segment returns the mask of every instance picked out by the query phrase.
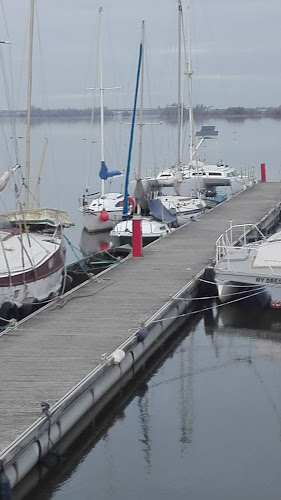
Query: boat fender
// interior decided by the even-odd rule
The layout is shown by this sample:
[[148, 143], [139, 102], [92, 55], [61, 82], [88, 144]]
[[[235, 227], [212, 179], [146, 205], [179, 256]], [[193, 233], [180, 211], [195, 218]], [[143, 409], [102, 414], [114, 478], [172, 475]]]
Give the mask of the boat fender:
[[139, 342], [143, 341], [147, 337], [148, 333], [146, 328], [142, 328], [138, 331], [137, 336], [137, 338]]
[[125, 353], [122, 349], [117, 349], [112, 353], [112, 357], [114, 364], [119, 364], [124, 359], [126, 354]]
[[0, 325], [3, 326], [7, 325], [7, 320], [11, 319], [12, 304], [9, 302], [4, 302], [0, 310]]
[[12, 500], [10, 483], [8, 477], [2, 469], [0, 472], [0, 499], [3, 500]]
[[103, 210], [100, 212], [99, 219], [102, 222], [107, 222], [109, 218], [109, 215], [107, 211], [105, 210]]
[[[135, 207], [135, 201], [132, 197], [128, 196], [127, 199], [130, 210], [133, 212]], [[124, 201], [123, 199], [122, 205], [124, 205]]]

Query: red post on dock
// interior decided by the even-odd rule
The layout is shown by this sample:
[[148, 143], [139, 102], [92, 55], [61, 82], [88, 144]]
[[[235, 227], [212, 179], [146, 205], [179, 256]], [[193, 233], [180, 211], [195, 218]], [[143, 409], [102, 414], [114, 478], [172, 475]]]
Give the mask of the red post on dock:
[[141, 215], [137, 214], [134, 214], [132, 222], [132, 256], [135, 257], [141, 257], [142, 255], [142, 238], [141, 219]]
[[261, 165], [261, 182], [266, 182], [266, 174], [265, 165], [263, 162]]

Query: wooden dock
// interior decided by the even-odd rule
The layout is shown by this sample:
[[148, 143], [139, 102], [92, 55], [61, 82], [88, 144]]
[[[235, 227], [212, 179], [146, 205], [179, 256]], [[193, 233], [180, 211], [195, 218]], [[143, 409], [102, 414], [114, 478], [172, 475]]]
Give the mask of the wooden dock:
[[258, 183], [249, 189], [204, 214], [201, 218], [178, 229], [170, 235], [144, 248], [142, 258], [138, 259], [128, 258], [119, 265], [115, 266], [58, 301], [51, 307], [40, 311], [0, 337], [0, 374], [1, 378], [0, 399], [1, 424], [0, 431], [0, 448], [1, 452], [36, 420], [42, 416], [41, 402], [46, 401], [52, 406], [101, 362], [102, 355], [113, 351], [169, 300], [170, 296], [176, 293], [206, 266], [211, 262], [214, 257], [216, 239], [229, 227], [230, 218], [234, 224], [257, 223], [274, 207], [279, 206], [281, 199], [280, 183]]

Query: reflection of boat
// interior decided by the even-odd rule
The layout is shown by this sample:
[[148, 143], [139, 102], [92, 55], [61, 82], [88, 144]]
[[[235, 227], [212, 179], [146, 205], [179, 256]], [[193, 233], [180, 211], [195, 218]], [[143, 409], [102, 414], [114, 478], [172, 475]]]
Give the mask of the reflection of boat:
[[[267, 238], [266, 239], [255, 225], [246, 224], [242, 225], [231, 226], [216, 242], [216, 260], [214, 268], [215, 276], [215, 280], [217, 284], [219, 298], [221, 302], [226, 302], [240, 300], [246, 297], [258, 302], [263, 305], [269, 305], [273, 308], [281, 308], [281, 231]], [[247, 236], [254, 231], [259, 234], [260, 240], [251, 243], [247, 243]], [[237, 245], [237, 235], [235, 242], [233, 235], [239, 232], [243, 233], [239, 238], [240, 246]]]
[[79, 210], [83, 214], [84, 226], [89, 232], [93, 232], [104, 231], [112, 229], [117, 222], [122, 219], [123, 207], [124, 203], [123, 202], [124, 198], [123, 194], [113, 192], [109, 193], [105, 193], [105, 181], [121, 174], [118, 170], [109, 171], [105, 162], [104, 153], [104, 91], [106, 90], [103, 85], [103, 68], [102, 61], [101, 38], [101, 21], [103, 9], [101, 6], [99, 9], [99, 34], [98, 38], [99, 56], [100, 78], [100, 120], [101, 142], [101, 165], [99, 173], [101, 180], [101, 193], [97, 193], [94, 195], [90, 195], [87, 187], [85, 194], [82, 199], [82, 204]]
[[[34, 305], [43, 302], [50, 300], [57, 296], [65, 286], [66, 281], [65, 256], [66, 252], [63, 237], [63, 229], [72, 225], [66, 213], [55, 209], [45, 208], [34, 208], [33, 204], [36, 199], [40, 175], [38, 175], [37, 184], [33, 193], [30, 189], [30, 144], [31, 110], [32, 66], [32, 58], [34, 6], [34, 0], [30, 0], [30, 26], [29, 49], [27, 118], [26, 127], [26, 161], [25, 178], [22, 178], [25, 194], [25, 201], [24, 206], [19, 200], [20, 189], [16, 185], [16, 210], [1, 215], [0, 244], [1, 244], [0, 261], [0, 312], [1, 322], [4, 326], [10, 318], [20, 318], [32, 312]], [[19, 164], [13, 169], [9, 169], [1, 179], [2, 189], [8, 179], [8, 173], [17, 169]]]
[[102, 252], [100, 251], [108, 250], [110, 246], [110, 232], [90, 233], [84, 228], [81, 234], [79, 246], [84, 257], [86, 257], [97, 252]]
[[239, 335], [252, 336], [265, 339], [269, 338], [272, 339], [276, 337], [271, 336], [275, 331], [278, 335], [277, 339], [281, 341], [280, 332], [281, 334], [281, 315], [278, 309], [269, 309], [264, 310], [258, 307], [254, 304], [248, 304], [245, 300], [240, 303], [228, 304], [224, 304], [217, 308], [216, 313], [214, 316], [213, 321], [219, 329], [228, 327], [232, 328], [239, 329]]

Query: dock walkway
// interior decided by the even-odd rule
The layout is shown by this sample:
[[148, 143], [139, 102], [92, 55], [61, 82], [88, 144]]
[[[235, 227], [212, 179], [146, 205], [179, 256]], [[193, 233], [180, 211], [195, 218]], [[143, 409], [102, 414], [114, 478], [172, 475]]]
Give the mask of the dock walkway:
[[52, 406], [101, 362], [101, 355], [112, 352], [161, 307], [188, 282], [210, 263], [214, 256], [215, 242], [222, 232], [229, 227], [229, 220], [233, 219], [233, 224], [256, 223], [275, 206], [281, 202], [280, 183], [258, 183], [249, 189], [206, 213], [198, 220], [183, 226], [167, 237], [157, 241], [143, 250], [143, 257], [139, 259], [128, 258], [119, 265], [115, 266], [71, 293], [64, 299], [59, 299], [55, 304], [22, 321], [17, 327], [0, 337], [0, 375], [1, 379], [0, 400], [1, 425], [0, 430], [0, 450], [2, 451], [37, 419], [42, 415], [41, 402], [46, 401]]

